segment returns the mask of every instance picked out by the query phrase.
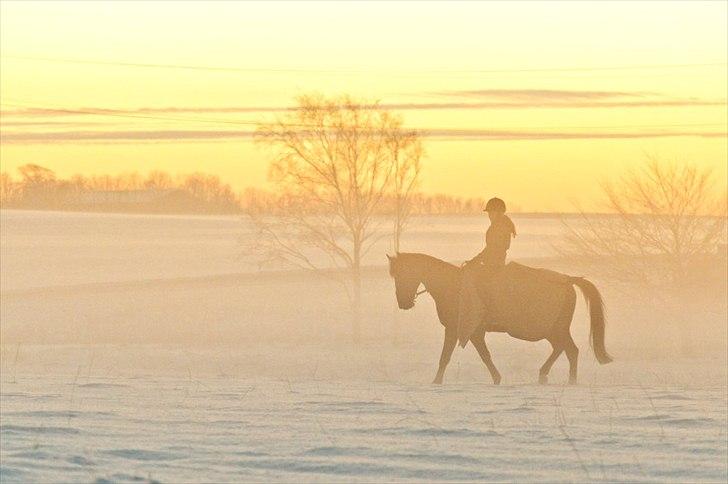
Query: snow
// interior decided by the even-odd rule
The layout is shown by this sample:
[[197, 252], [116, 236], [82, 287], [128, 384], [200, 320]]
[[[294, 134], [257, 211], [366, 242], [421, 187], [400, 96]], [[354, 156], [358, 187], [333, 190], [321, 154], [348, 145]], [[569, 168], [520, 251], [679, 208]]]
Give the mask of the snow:
[[520, 384], [493, 386], [482, 375], [437, 386], [400, 379], [393, 371], [388, 379], [303, 379], [211, 377], [180, 377], [140, 376], [135, 378], [87, 376], [83, 367], [79, 378], [26, 377], [2, 386], [2, 482], [55, 481], [123, 481], [144, 480], [164, 482], [295, 481], [472, 481], [628, 481], [726, 481], [726, 389], [723, 384], [692, 386], [627, 381], [620, 385], [603, 374], [579, 386]]
[[[250, 229], [237, 217], [175, 217], [2, 211], [0, 283], [0, 482], [9, 482], [472, 481], [536, 481], [725, 482], [728, 477], [728, 378], [725, 295], [705, 287], [703, 298], [672, 306], [643, 299], [595, 279], [608, 304], [607, 347], [616, 362], [601, 367], [587, 344], [588, 324], [581, 298], [571, 329], [580, 351], [578, 386], [565, 385], [569, 366], [563, 357], [556, 362], [547, 385], [536, 385], [538, 369], [550, 352], [547, 342], [527, 343], [497, 333], [486, 338], [504, 383], [495, 387], [473, 348], [456, 349], [441, 386], [432, 385], [443, 337], [430, 299], [422, 295], [413, 311], [398, 312], [384, 262], [385, 241], [367, 259], [361, 346], [352, 347], [346, 302], [335, 282], [290, 270], [261, 271], [240, 254], [240, 241]], [[419, 219], [412, 223], [405, 244], [407, 250], [428, 252], [452, 261], [468, 257], [480, 249], [484, 219], [477, 217]], [[519, 231], [511, 256], [550, 263], [550, 244], [560, 232], [558, 219], [516, 219]]]

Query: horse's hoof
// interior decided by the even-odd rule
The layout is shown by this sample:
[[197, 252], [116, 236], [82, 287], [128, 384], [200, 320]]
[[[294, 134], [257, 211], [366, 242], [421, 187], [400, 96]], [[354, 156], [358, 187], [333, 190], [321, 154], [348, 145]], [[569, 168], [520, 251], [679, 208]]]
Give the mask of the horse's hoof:
[[539, 384], [540, 384], [544, 385], [548, 383], [548, 379], [547, 375], [539, 375], [539, 381], [538, 379]]
[[435, 378], [432, 382], [432, 384], [441, 385], [443, 381], [442, 379]]
[[493, 381], [494, 385], [499, 385], [501, 382], [501, 376], [499, 375], [497, 375], [493, 377]]
[[569, 380], [568, 384], [571, 385], [577, 385], [577, 380], [575, 379], [569, 379]]

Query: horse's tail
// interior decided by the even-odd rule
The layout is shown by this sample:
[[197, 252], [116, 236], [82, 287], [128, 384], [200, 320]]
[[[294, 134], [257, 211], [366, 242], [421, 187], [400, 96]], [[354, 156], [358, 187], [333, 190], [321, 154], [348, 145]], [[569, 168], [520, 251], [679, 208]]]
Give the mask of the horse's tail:
[[611, 357], [607, 352], [605, 348], [605, 324], [604, 303], [600, 293], [593, 283], [581, 277], [572, 277], [570, 282], [579, 287], [586, 301], [590, 316], [590, 342], [597, 360], [601, 364], [606, 364], [612, 361]]

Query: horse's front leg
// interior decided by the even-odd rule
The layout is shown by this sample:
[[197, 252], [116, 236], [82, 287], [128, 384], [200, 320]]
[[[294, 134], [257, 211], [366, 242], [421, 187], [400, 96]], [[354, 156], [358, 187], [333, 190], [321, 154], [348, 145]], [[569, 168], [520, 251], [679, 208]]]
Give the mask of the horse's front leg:
[[478, 352], [480, 356], [490, 373], [495, 385], [499, 385], [501, 381], [501, 376], [497, 369], [492, 361], [491, 355], [485, 343], [485, 328], [481, 326], [473, 335], [470, 340]]
[[443, 346], [438, 369], [435, 379], [433, 381], [434, 384], [442, 384], [445, 370], [448, 364], [457, 341], [457, 329], [454, 325], [446, 326]]

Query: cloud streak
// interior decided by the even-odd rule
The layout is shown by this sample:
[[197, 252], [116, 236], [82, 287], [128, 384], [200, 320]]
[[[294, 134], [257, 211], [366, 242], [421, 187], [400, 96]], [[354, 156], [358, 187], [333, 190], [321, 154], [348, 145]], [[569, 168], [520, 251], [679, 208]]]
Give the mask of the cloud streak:
[[[406, 111], [415, 110], [458, 110], [519, 109], [599, 109], [632, 108], [695, 107], [726, 106], [726, 100], [678, 99], [658, 99], [610, 100], [604, 93], [594, 92], [577, 94], [564, 91], [553, 91], [549, 94], [543, 91], [528, 93], [522, 92], [509, 94], [508, 100], [502, 101], [399, 103], [384, 103], [379, 106], [386, 109]], [[4, 118], [13, 117], [47, 117], [70, 116], [120, 116], [139, 117], [169, 114], [258, 114], [296, 111], [297, 107], [273, 106], [228, 106], [226, 107], [148, 107], [133, 109], [83, 108], [73, 109], [26, 108], [0, 111], [0, 116]]]
[[109, 126], [115, 124], [107, 121], [103, 122], [85, 121], [9, 121], [3, 120], [0, 124], [0, 126], [5, 127], [30, 128], [37, 127], [54, 128], [76, 128], [84, 126], [87, 127]]
[[[226, 141], [251, 139], [255, 132], [251, 130], [151, 130], [147, 131], [86, 131], [29, 133], [25, 132], [5, 132], [0, 135], [0, 142], [10, 144], [40, 144], [86, 142], [110, 142], [179, 141], [209, 141], [213, 140]], [[452, 129], [422, 130], [422, 137], [443, 140], [482, 141], [528, 141], [584, 139], [627, 139], [681, 137], [692, 137], [711, 138], [728, 137], [728, 133], [719, 131], [652, 131], [618, 132], [591, 131], [587, 132], [563, 131], [478, 130]]]
[[435, 96], [499, 99], [535, 101], [543, 102], [548, 101], [581, 100], [600, 100], [618, 98], [643, 98], [657, 95], [655, 93], [645, 92], [611, 91], [591, 91], [569, 90], [543, 89], [483, 89], [481, 90], [467, 90], [445, 91], [433, 93]]
[[530, 102], [461, 102], [439, 103], [425, 103], [391, 104], [386, 106], [390, 109], [399, 110], [435, 110], [448, 109], [452, 110], [473, 109], [535, 109], [539, 108], [558, 109], [610, 108], [682, 107], [693, 106], [726, 106], [726, 100], [707, 101], [701, 100], [688, 100], [620, 101], [540, 101], [534, 100]]

